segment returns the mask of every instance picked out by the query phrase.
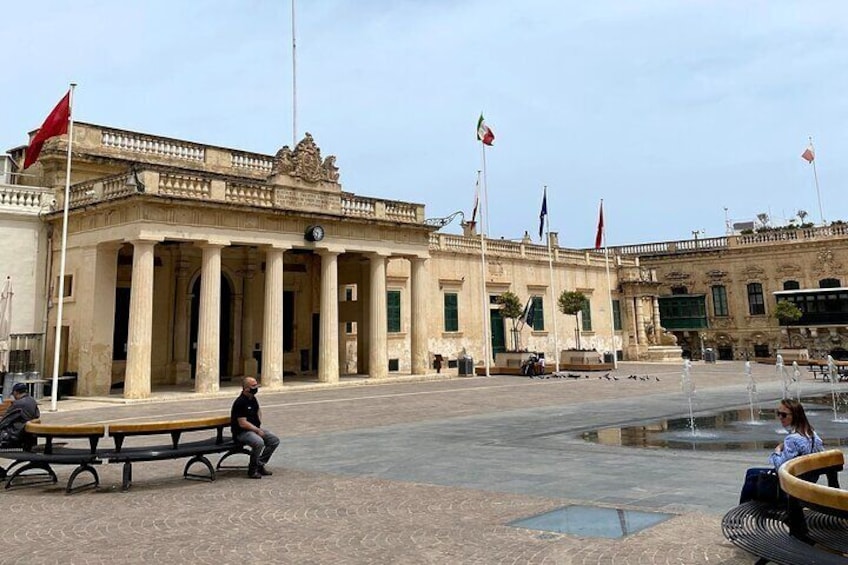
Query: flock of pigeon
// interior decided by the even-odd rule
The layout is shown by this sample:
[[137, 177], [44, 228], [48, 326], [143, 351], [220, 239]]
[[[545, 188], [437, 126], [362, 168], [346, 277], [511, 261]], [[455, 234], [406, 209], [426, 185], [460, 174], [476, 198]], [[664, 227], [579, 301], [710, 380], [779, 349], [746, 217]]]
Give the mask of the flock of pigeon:
[[[530, 379], [559, 379], [563, 378], [576, 379], [588, 379], [592, 378], [592, 375], [588, 375], [560, 372], [554, 372], [549, 374], [531, 376]], [[626, 377], [627, 380], [649, 381], [653, 380], [659, 383], [660, 377], [647, 375], [643, 376], [632, 374]], [[597, 380], [619, 381], [621, 378], [608, 372], [601, 376], [597, 376]]]

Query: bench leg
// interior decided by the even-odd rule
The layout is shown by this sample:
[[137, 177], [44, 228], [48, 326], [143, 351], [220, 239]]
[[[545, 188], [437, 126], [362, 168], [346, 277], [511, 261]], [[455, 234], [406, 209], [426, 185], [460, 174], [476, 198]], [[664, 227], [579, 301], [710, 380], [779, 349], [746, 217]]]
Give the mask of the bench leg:
[[[216, 477], [215, 469], [213, 467], [210, 461], [203, 455], [195, 455], [187, 462], [184, 468], [184, 478], [191, 480], [198, 480], [215, 481]], [[199, 463], [205, 466], [208, 471], [208, 474], [199, 474], [190, 472], [190, 468], [197, 463]]]
[[131, 485], [132, 481], [132, 463], [129, 461], [125, 461], [123, 465], [122, 490], [124, 491], [128, 491]]
[[[66, 494], [72, 494], [90, 487], [96, 488], [99, 484], [99, 477], [94, 467], [86, 463], [79, 466], [73, 471], [68, 480], [66, 488]], [[72, 486], [77, 477], [84, 472], [88, 472], [92, 475], [93, 479], [91, 482], [85, 483], [76, 487]]]
[[[38, 485], [41, 484], [53, 484], [58, 482], [58, 478], [52, 469], [49, 464], [41, 462], [30, 462], [16, 469], [6, 480], [5, 489], [9, 489], [17, 487]], [[26, 474], [26, 472], [34, 469], [44, 471], [43, 473]], [[23, 481], [15, 485], [15, 480], [20, 478]]]
[[236, 465], [230, 465], [226, 466], [222, 463], [229, 457], [242, 454], [250, 456], [250, 450], [243, 446], [239, 446], [228, 451], [220, 458], [216, 466], [216, 470], [238, 470], [247, 469], [247, 465], [240, 466]]

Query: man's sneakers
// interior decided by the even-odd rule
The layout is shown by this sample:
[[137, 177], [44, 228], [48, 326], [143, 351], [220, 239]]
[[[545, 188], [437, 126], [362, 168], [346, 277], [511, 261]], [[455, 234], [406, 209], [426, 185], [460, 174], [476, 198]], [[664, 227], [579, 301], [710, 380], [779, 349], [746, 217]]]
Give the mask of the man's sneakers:
[[272, 471], [271, 471], [264, 466], [259, 465], [256, 469], [252, 468], [248, 468], [248, 478], [255, 479], [260, 479], [264, 476], [269, 476], [273, 475]]

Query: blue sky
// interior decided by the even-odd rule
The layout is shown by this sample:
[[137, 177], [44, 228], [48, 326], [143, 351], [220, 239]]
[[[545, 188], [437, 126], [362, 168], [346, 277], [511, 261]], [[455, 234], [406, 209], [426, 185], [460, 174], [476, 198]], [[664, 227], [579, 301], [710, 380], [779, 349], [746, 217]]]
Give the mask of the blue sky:
[[[490, 236], [512, 239], [537, 232], [542, 186], [547, 185], [551, 228], [568, 248], [593, 245], [599, 199], [603, 198], [609, 245], [689, 238], [696, 229], [711, 237], [725, 233], [725, 206], [732, 221], [750, 220], [763, 211], [779, 223], [803, 208], [818, 223], [818, 205], [810, 167], [799, 156], [813, 135], [825, 219], [848, 219], [848, 201], [843, 195], [848, 147], [848, 3], [840, 1], [610, 0], [310, 0], [297, 3], [298, 130], [312, 133], [324, 154], [336, 154], [344, 189], [362, 195], [425, 203], [428, 217], [444, 216], [461, 209], [470, 214], [481, 154], [474, 130], [481, 110], [496, 133], [495, 146], [487, 150]], [[74, 112], [78, 120], [271, 154], [291, 140], [291, 14], [288, 0], [174, 1], [35, 0], [4, 6], [0, 46], [6, 55], [0, 75], [0, 145], [4, 150], [24, 143], [73, 81], [79, 83]]]

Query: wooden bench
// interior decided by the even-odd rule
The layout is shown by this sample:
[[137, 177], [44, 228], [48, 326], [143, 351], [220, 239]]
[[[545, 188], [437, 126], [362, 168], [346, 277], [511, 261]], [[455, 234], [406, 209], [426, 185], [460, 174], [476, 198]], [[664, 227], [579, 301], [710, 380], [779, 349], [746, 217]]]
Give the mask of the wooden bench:
[[[725, 537], [735, 545], [759, 557], [758, 565], [770, 562], [792, 565], [833, 564], [848, 564], [848, 491], [839, 490], [837, 473], [844, 467], [844, 456], [838, 449], [796, 458], [784, 464], [779, 471], [781, 487], [789, 498], [785, 505], [755, 501], [748, 502], [731, 509], [722, 519], [722, 529]], [[827, 486], [814, 483], [824, 474], [828, 480]]]
[[[0, 457], [15, 461], [0, 474], [6, 477], [5, 489], [58, 481], [51, 465], [75, 465], [65, 490], [69, 493], [100, 485], [95, 465], [118, 463], [123, 465], [122, 490], [128, 490], [132, 483], [132, 464], [137, 462], [189, 458], [182, 475], [187, 479], [215, 481], [217, 470], [223, 469], [224, 460], [234, 455], [251, 453], [249, 449], [223, 434], [230, 425], [230, 416], [227, 416], [158, 422], [72, 425], [47, 425], [35, 420], [27, 423], [26, 431], [36, 438], [45, 439], [41, 449], [9, 448], [0, 450]], [[56, 444], [55, 439], [88, 439], [88, 448], [83, 448]], [[185, 434], [214, 430], [211, 437], [184, 439]], [[81, 473], [90, 473], [92, 480], [82, 485], [73, 484]], [[206, 456], [217, 453], [223, 454], [214, 468]], [[203, 465], [207, 472], [200, 475], [191, 469], [197, 464]], [[141, 444], [127, 446], [127, 437], [142, 440]], [[102, 438], [112, 438], [112, 445], [102, 446]], [[161, 436], [169, 436], [167, 444], [160, 441]]]
[[[99, 485], [99, 477], [93, 466], [101, 462], [97, 449], [100, 438], [104, 436], [106, 428], [103, 424], [57, 425], [42, 424], [38, 419], [27, 423], [25, 431], [33, 437], [46, 439], [43, 448], [38, 450], [21, 448], [0, 451], [0, 457], [11, 459], [15, 462], [6, 469], [5, 489], [47, 483], [56, 483], [58, 478], [50, 465], [75, 465], [66, 485], [66, 492], [71, 493]], [[89, 448], [78, 448], [54, 445], [55, 438], [66, 439], [88, 439]], [[78, 486], [73, 486], [76, 480], [84, 471], [92, 476], [92, 481]]]
[[[114, 449], [99, 452], [101, 457], [111, 463], [123, 463], [122, 489], [128, 491], [132, 482], [132, 463], [137, 462], [189, 458], [184, 468], [183, 475], [185, 479], [214, 481], [216, 477], [216, 469], [221, 469], [221, 463], [230, 456], [241, 453], [249, 454], [249, 449], [229, 438], [224, 438], [224, 429], [231, 426], [230, 416], [215, 417], [144, 423], [122, 423], [109, 425], [108, 434], [114, 441]], [[165, 435], [171, 436], [168, 444], [144, 445], [125, 447], [125, 440], [130, 437], [156, 437]], [[181, 441], [184, 433], [215, 430], [214, 437], [185, 442]], [[217, 467], [213, 467], [206, 455], [223, 453]], [[191, 469], [196, 463], [205, 466], [208, 474], [193, 473]]]

